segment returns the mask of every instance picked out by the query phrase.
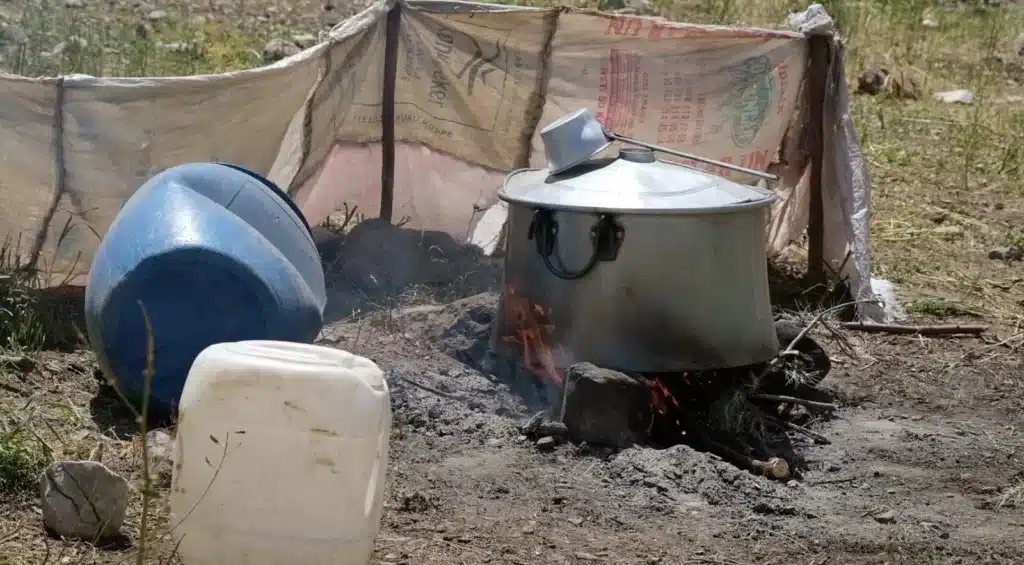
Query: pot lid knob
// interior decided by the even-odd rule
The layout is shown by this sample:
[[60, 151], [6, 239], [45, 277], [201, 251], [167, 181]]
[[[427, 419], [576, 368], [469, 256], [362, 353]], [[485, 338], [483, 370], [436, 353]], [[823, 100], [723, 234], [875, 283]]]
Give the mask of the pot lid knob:
[[640, 147], [629, 147], [627, 148], [620, 148], [619, 153], [619, 158], [630, 162], [641, 163], [652, 163], [656, 160], [653, 151], [649, 149]]

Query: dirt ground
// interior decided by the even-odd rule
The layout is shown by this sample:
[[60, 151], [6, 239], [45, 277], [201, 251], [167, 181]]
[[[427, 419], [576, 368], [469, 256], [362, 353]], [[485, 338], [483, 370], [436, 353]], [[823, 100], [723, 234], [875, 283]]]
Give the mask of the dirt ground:
[[[844, 407], [835, 420], [812, 426], [830, 438], [832, 445], [800, 445], [808, 468], [799, 479], [783, 484], [752, 475], [682, 445], [663, 450], [635, 447], [614, 454], [566, 445], [542, 454], [515, 427], [533, 413], [509, 388], [437, 351], [436, 343], [449, 350], [464, 348], [468, 320], [479, 319], [497, 303], [495, 295], [482, 295], [436, 312], [424, 308], [396, 317], [388, 329], [373, 328], [372, 324], [343, 324], [328, 330], [339, 345], [368, 354], [389, 372], [397, 421], [385, 528], [376, 553], [381, 561], [413, 563], [712, 563], [1019, 563], [1024, 557], [1021, 511], [1000, 506], [1001, 494], [1021, 476], [1019, 425], [1022, 406], [1019, 358], [975, 340], [929, 342], [911, 338], [852, 337], [856, 355], [835, 358], [838, 367], [825, 383]], [[442, 397], [410, 384], [410, 380], [465, 400]], [[987, 362], [966, 364], [973, 354], [993, 355]]]
[[[823, 330], [813, 334], [833, 355], [834, 369], [822, 386], [835, 393], [842, 408], [835, 419], [810, 424], [832, 441], [828, 446], [793, 437], [807, 468], [790, 482], [770, 481], [682, 445], [660, 450], [640, 446], [616, 451], [564, 444], [544, 453], [517, 428], [543, 405], [524, 402], [521, 387], [501, 381], [455, 359], [482, 345], [498, 299], [493, 291], [444, 305], [417, 306], [339, 322], [325, 329], [322, 342], [371, 357], [385, 370], [391, 390], [394, 418], [384, 523], [375, 554], [376, 562], [415, 565], [481, 563], [749, 564], [1020, 563], [1024, 558], [1024, 518], [1009, 488], [1023, 479], [1019, 429], [1023, 407], [1020, 356], [1004, 347], [976, 339], [927, 339], [845, 334], [842, 348]], [[64, 430], [50, 447], [82, 457], [100, 442], [109, 446], [101, 457], [114, 470], [139, 480], [139, 448], [129, 438], [131, 424], [114, 398], [99, 390], [90, 353], [44, 355], [36, 372], [3, 381], [6, 407], [19, 389], [24, 395], [19, 401], [39, 407], [30, 420], [40, 429]], [[28, 494], [16, 503], [0, 505], [0, 564], [43, 563], [63, 552], [62, 562], [116, 563], [134, 560], [132, 541], [106, 550], [48, 539], [42, 530], [37, 500]], [[157, 534], [150, 547], [154, 559], [167, 556], [173, 548]], [[134, 508], [125, 532], [130, 532], [139, 509]]]

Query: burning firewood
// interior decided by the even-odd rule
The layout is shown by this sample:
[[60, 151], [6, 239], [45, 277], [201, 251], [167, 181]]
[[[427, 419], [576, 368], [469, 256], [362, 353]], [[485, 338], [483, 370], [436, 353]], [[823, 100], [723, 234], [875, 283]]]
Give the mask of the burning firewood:
[[789, 465], [784, 459], [777, 457], [773, 457], [766, 461], [752, 460], [752, 465], [766, 477], [778, 480], [783, 480], [789, 477]]
[[720, 457], [724, 460], [740, 468], [777, 480], [782, 480], [789, 477], [789, 464], [781, 457], [771, 457], [766, 460], [762, 460], [745, 455], [734, 449], [709, 438], [702, 433], [694, 431], [691, 435], [691, 441], [695, 443], [697, 447]]

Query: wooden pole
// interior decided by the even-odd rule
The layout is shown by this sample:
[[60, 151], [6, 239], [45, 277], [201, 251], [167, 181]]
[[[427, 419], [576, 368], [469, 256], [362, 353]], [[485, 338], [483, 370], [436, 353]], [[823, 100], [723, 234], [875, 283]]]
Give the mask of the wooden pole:
[[828, 66], [830, 55], [831, 39], [823, 36], [814, 36], [809, 39], [809, 63], [807, 79], [807, 94], [810, 121], [809, 144], [811, 167], [809, 183], [808, 254], [807, 277], [810, 284], [819, 284], [825, 281], [824, 244], [824, 231], [822, 177], [824, 150], [824, 106], [828, 76]]
[[382, 110], [382, 141], [381, 196], [379, 218], [391, 222], [393, 213], [395, 150], [395, 107], [397, 72], [398, 42], [400, 34], [402, 1], [398, 0], [388, 13], [386, 18]]

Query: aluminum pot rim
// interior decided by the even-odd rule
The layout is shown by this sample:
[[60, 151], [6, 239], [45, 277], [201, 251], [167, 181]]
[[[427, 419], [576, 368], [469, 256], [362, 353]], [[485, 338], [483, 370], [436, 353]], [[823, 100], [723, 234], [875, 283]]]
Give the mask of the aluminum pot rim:
[[535, 202], [516, 197], [512, 197], [507, 194], [505, 189], [510, 179], [515, 175], [527, 172], [545, 171], [546, 169], [522, 168], [511, 171], [507, 174], [497, 195], [498, 199], [511, 205], [517, 205], [533, 209], [546, 209], [550, 210], [597, 214], [606, 213], [651, 216], [698, 216], [737, 213], [755, 209], [770, 207], [778, 201], [778, 196], [772, 191], [765, 189], [767, 193], [763, 199], [709, 208], [635, 208], [569, 205], [564, 204]]

